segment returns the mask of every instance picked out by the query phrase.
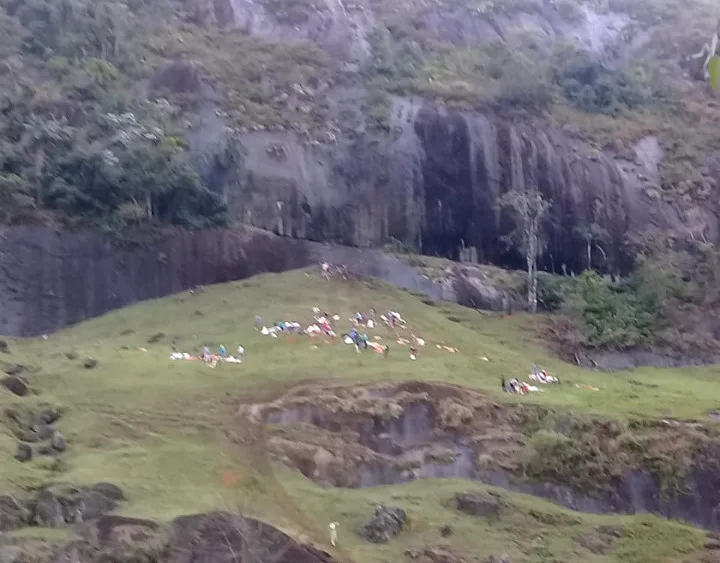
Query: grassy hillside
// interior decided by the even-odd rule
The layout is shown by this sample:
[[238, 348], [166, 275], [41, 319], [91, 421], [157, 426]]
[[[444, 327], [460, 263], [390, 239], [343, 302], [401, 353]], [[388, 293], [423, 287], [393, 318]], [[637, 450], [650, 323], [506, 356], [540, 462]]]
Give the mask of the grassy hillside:
[[[50, 482], [87, 483], [105, 479], [123, 486], [131, 500], [122, 510], [129, 515], [166, 519], [181, 514], [221, 507], [257, 513], [295, 534], [326, 545], [326, 521], [341, 521], [340, 560], [369, 562], [399, 559], [405, 549], [446, 542], [461, 554], [478, 556], [507, 551], [518, 561], [645, 561], [651, 552], [653, 561], [699, 560], [704, 533], [652, 517], [599, 517], [573, 514], [536, 499], [502, 492], [507, 504], [498, 521], [478, 523], [447, 505], [454, 492], [483, 487], [455, 481], [349, 491], [320, 488], [290, 470], [269, 463], [261, 448], [249, 445], [235, 415], [240, 404], [269, 400], [294, 384], [311, 381], [331, 385], [388, 380], [423, 380], [449, 382], [487, 391], [495, 400], [543, 404], [560, 410], [642, 418], [661, 416], [703, 420], [720, 401], [716, 368], [677, 370], [638, 370], [632, 373], [604, 374], [580, 371], [551, 357], [538, 341], [536, 324], [522, 315], [503, 318], [425, 299], [372, 280], [324, 280], [315, 270], [265, 276], [133, 306], [41, 339], [9, 342], [9, 353], [0, 355], [3, 364], [23, 364], [35, 393], [23, 399], [0, 392], [1, 408], [30, 409], [44, 404], [59, 407], [63, 413], [59, 426], [70, 446], [59, 462], [41, 457], [25, 465], [14, 460], [15, 442], [8, 425], [0, 436], [0, 491], [19, 491]], [[427, 340], [414, 363], [405, 347], [392, 343], [389, 358], [370, 352], [357, 355], [352, 345], [313, 343], [305, 336], [272, 338], [253, 330], [253, 318], [258, 313], [266, 323], [284, 319], [309, 323], [314, 305], [340, 317], [339, 332], [350, 327], [349, 318], [358, 310], [398, 310], [409, 323], [408, 331]], [[374, 547], [353, 536], [353, 526], [369, 515], [376, 501], [396, 502], [408, 509], [413, 525], [388, 547]], [[536, 362], [564, 382], [523, 398], [500, 393], [500, 377], [524, 377]], [[172, 348], [198, 354], [205, 343], [216, 349], [222, 343], [232, 352], [240, 342], [246, 349], [245, 364], [222, 364], [213, 370], [199, 362], [169, 360]], [[582, 545], [602, 525], [624, 526], [625, 534], [602, 553], [594, 554]], [[443, 540], [438, 531], [442, 524], [452, 525], [456, 535]], [[370, 335], [395, 340], [388, 328], [377, 328]], [[434, 347], [440, 341], [459, 349], [455, 355]], [[98, 361], [92, 370], [82, 366], [88, 357]], [[598, 392], [580, 388], [576, 384], [597, 386]]]

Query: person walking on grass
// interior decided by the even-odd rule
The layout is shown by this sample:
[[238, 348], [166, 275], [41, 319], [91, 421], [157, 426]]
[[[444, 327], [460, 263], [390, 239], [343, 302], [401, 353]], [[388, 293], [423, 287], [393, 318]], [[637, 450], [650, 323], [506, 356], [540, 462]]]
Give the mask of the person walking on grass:
[[238, 359], [242, 362], [244, 358], [245, 351], [243, 346], [241, 345], [239, 345], [237, 349]]

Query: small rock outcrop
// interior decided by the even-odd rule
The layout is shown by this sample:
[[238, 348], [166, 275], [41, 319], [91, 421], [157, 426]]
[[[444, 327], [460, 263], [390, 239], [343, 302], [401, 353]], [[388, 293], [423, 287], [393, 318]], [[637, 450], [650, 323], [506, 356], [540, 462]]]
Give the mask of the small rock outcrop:
[[29, 515], [28, 510], [13, 496], [5, 494], [0, 494], [0, 532], [4, 532], [20, 528], [26, 525]]
[[110, 483], [99, 483], [89, 487], [42, 488], [33, 499], [17, 499], [7, 494], [0, 494], [0, 532], [19, 528], [28, 525], [57, 528], [72, 524], [94, 520], [115, 510], [125, 497], [123, 491], [118, 487]]
[[10, 376], [22, 374], [25, 370], [25, 366], [21, 364], [12, 364], [4, 368], [4, 373]]
[[95, 484], [92, 488], [92, 490], [101, 494], [110, 499], [117, 501], [125, 501], [126, 499], [125, 495], [121, 488], [111, 483], [102, 482]]
[[61, 432], [55, 430], [51, 437], [51, 447], [58, 452], [62, 452], [66, 450], [67, 444], [64, 437]]
[[100, 483], [89, 487], [73, 487], [57, 490], [55, 493], [62, 507], [64, 521], [68, 524], [96, 519], [111, 512], [117, 508], [120, 501], [124, 499], [124, 495], [120, 487], [107, 483]]
[[440, 547], [429, 547], [423, 550], [422, 556], [419, 559], [419, 563], [466, 563], [466, 560], [456, 555], [447, 549]]
[[52, 408], [48, 408], [41, 411], [38, 415], [38, 419], [44, 423], [48, 425], [54, 424], [56, 422], [60, 419], [60, 413], [58, 409]]
[[499, 512], [501, 503], [499, 497], [490, 493], [480, 492], [467, 492], [457, 494], [455, 498], [458, 510], [474, 516], [479, 516], [488, 518], [497, 516]]
[[30, 461], [36, 455], [56, 456], [63, 452], [67, 449], [67, 443], [64, 436], [54, 425], [60, 418], [60, 410], [48, 407], [39, 411], [12, 408], [6, 409], [5, 414], [10, 423], [10, 427], [18, 440], [16, 459], [22, 462]]
[[218, 512], [180, 517], [167, 525], [147, 520], [105, 514], [94, 520], [77, 524], [73, 529], [73, 538], [68, 542], [60, 545], [19, 538], [7, 544], [0, 544], [0, 562], [64, 563], [72, 561], [86, 563], [128, 563], [133, 562], [182, 563], [255, 563], [262, 562], [285, 563], [336, 563], [329, 554], [310, 545], [301, 544], [269, 524], [241, 516]]
[[52, 528], [61, 527], [65, 525], [65, 520], [63, 512], [63, 508], [57, 497], [49, 489], [44, 489], [39, 492], [35, 502], [34, 516], [33, 521], [37, 526]]
[[173, 542], [170, 548], [170, 560], [176, 563], [192, 563], [203, 561], [218, 563], [253, 563], [257, 561], [271, 561], [275, 563], [333, 563], [334, 559], [327, 553], [308, 545], [300, 544], [276, 528], [266, 523], [250, 518], [220, 512], [180, 517], [173, 522]]
[[21, 462], [27, 462], [31, 460], [33, 456], [33, 451], [31, 445], [26, 443], [21, 442], [17, 444], [17, 450], [15, 455], [15, 459]]
[[23, 397], [27, 395], [30, 390], [30, 386], [27, 380], [23, 377], [19, 375], [11, 375], [2, 379], [2, 384], [5, 388], [16, 396]]
[[404, 528], [407, 518], [405, 511], [402, 508], [389, 506], [380, 505], [376, 507], [373, 517], [362, 525], [360, 527], [357, 532], [363, 538], [373, 543], [386, 543], [400, 532]]

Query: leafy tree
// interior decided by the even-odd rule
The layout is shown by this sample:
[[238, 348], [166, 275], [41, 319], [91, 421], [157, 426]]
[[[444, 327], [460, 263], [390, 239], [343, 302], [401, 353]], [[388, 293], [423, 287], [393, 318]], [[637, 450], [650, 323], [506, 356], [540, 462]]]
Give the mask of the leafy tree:
[[630, 75], [622, 71], [609, 68], [591, 54], [584, 51], [561, 49], [554, 56], [554, 80], [560, 87], [566, 99], [579, 109], [585, 112], [611, 114], [622, 108], [635, 108], [644, 104], [650, 97], [641, 84]]
[[602, 253], [604, 258], [606, 256], [601, 244], [605, 242], [609, 239], [609, 235], [608, 231], [597, 224], [593, 223], [587, 226], [576, 227], [575, 232], [585, 241], [586, 247], [587, 269], [592, 269], [592, 251], [593, 247], [597, 248]]
[[133, 145], [117, 155], [109, 150], [94, 151], [76, 150], [48, 165], [44, 179], [48, 205], [70, 216], [79, 216], [93, 222], [115, 219], [135, 224], [141, 221], [167, 223], [193, 228], [204, 228], [224, 224], [227, 220], [226, 207], [219, 196], [206, 188], [195, 171], [183, 160], [183, 156], [160, 145]]
[[79, 215], [91, 220], [105, 216], [115, 210], [128, 198], [121, 182], [121, 171], [112, 155], [101, 152], [87, 152], [83, 150], [74, 150], [69, 155], [53, 160], [48, 164], [43, 180], [44, 190], [47, 194], [46, 202], [48, 206], [63, 211], [68, 215]]
[[577, 295], [579, 302], [579, 312], [583, 321], [587, 338], [589, 344], [596, 347], [611, 347], [624, 348], [636, 346], [646, 342], [653, 337], [660, 318], [660, 304], [657, 294], [634, 277], [622, 283], [613, 283], [601, 277], [593, 270], [587, 270], [579, 277]]
[[236, 135], [229, 133], [220, 139], [213, 148], [206, 153], [197, 156], [194, 164], [206, 186], [214, 193], [222, 194], [223, 200], [227, 202], [227, 188], [240, 185], [244, 176], [247, 151]]
[[550, 208], [550, 203], [544, 200], [541, 194], [537, 191], [523, 192], [512, 190], [502, 196], [499, 201], [500, 206], [511, 211], [515, 219], [517, 227], [511, 236], [525, 255], [528, 275], [528, 301], [531, 313], [537, 311], [537, 288], [538, 284], [537, 275], [537, 258], [541, 250], [540, 230], [542, 221]]
[[33, 180], [36, 188], [35, 199], [38, 206], [43, 203], [42, 179], [47, 157], [69, 150], [74, 141], [74, 131], [63, 120], [45, 119], [32, 113], [23, 125], [23, 131], [19, 145], [26, 155], [28, 164], [31, 168], [29, 175]]

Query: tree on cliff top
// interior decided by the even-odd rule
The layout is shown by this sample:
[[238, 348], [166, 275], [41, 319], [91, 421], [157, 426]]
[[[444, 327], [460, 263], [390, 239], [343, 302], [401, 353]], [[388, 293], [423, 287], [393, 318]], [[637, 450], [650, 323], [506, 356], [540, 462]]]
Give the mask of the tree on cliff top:
[[550, 208], [551, 204], [543, 199], [542, 195], [538, 191], [524, 192], [512, 190], [500, 197], [499, 204], [501, 208], [509, 209], [512, 213], [516, 223], [516, 227], [509, 237], [525, 255], [528, 275], [528, 302], [531, 313], [537, 311], [537, 257], [541, 250], [540, 228], [542, 220]]

